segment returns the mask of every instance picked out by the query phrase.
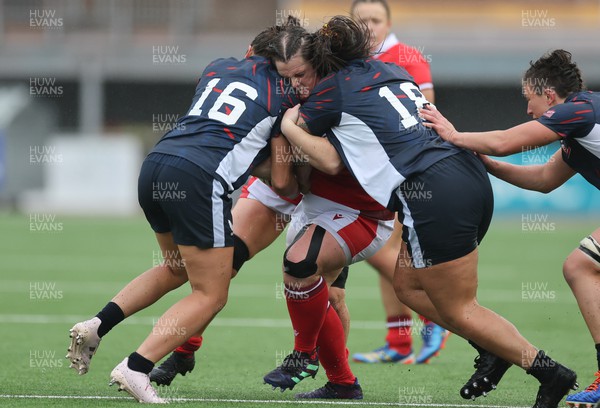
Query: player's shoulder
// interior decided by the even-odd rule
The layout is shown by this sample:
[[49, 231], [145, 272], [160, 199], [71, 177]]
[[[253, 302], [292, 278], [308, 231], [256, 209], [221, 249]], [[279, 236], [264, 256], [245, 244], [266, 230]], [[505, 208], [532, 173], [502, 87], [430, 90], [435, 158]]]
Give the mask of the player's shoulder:
[[237, 59], [232, 57], [227, 57], [229, 58], [219, 58], [214, 60], [207, 65], [204, 72], [208, 72], [218, 70], [223, 68], [227, 66], [234, 65], [240, 62]]
[[373, 59], [368, 59], [364, 62], [369, 66], [369, 72], [366, 74], [372, 73], [372, 80], [386, 81], [390, 80], [409, 81], [414, 82], [413, 78], [405, 68], [395, 63], [372, 58]]
[[567, 97], [564, 102], [556, 105], [546, 111], [542, 116], [542, 117], [555, 120], [565, 120], [576, 116], [580, 117], [587, 116], [593, 117], [594, 111], [600, 109], [600, 95], [596, 92], [586, 91], [582, 91], [571, 94]]
[[592, 92], [584, 91], [571, 94], [566, 98], [564, 102], [551, 107], [538, 118], [538, 122], [550, 128], [562, 136], [581, 137], [589, 133], [600, 121], [598, 115], [600, 109], [600, 105], [596, 95]]
[[582, 91], [574, 93], [568, 96], [564, 103], [572, 104], [571, 106], [579, 105], [584, 104], [589, 104], [593, 105], [596, 109], [600, 108], [600, 93], [587, 90], [586, 91]]
[[335, 89], [339, 92], [354, 92], [358, 89], [360, 90], [369, 89], [373, 86], [379, 83], [391, 81], [414, 81], [404, 68], [397, 66], [396, 64], [384, 62], [373, 58], [359, 59], [351, 61], [343, 68], [338, 71], [323, 78], [312, 93], [321, 93]]
[[264, 57], [258, 56], [252, 56], [240, 61], [240, 62], [244, 67], [254, 72], [258, 72], [265, 73], [271, 75], [279, 76], [275, 68], [269, 59]]
[[233, 73], [238, 73], [243, 72], [246, 76], [266, 75], [276, 77], [278, 76], [276, 71], [268, 59], [263, 57], [255, 56], [244, 58], [245, 59], [237, 59], [232, 57], [226, 58], [220, 58], [213, 61], [206, 67], [203, 75], [213, 76], [219, 74], [223, 74], [228, 72]]
[[377, 75], [377, 73], [383, 69], [386, 69], [387, 63], [378, 60], [373, 58], [369, 58], [365, 59], [358, 59], [350, 61], [344, 68], [337, 72], [336, 77], [336, 81], [349, 81], [353, 82], [363, 78], [368, 78]]

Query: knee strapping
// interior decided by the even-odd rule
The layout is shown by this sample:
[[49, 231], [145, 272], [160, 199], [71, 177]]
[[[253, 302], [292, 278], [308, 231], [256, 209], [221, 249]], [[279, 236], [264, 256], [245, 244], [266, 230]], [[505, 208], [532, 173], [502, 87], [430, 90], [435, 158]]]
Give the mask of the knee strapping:
[[289, 248], [285, 251], [283, 264], [284, 266], [284, 272], [293, 277], [301, 279], [309, 277], [315, 274], [318, 270], [317, 261], [318, 256], [325, 232], [323, 228], [319, 226], [316, 226], [310, 241], [306, 257], [302, 260], [298, 262], [293, 262], [288, 260], [287, 255]]
[[579, 248], [582, 251], [591, 258], [596, 264], [600, 266], [600, 244], [591, 235], [581, 240]]
[[239, 272], [244, 263], [249, 259], [249, 250], [247, 246], [243, 240], [234, 234], [233, 237], [234, 244], [233, 261], [233, 269]]

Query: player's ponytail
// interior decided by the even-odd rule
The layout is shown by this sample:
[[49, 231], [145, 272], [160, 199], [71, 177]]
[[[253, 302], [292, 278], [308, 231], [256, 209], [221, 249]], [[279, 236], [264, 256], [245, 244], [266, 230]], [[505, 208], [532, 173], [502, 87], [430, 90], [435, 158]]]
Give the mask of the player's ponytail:
[[323, 77], [331, 72], [335, 72], [341, 69], [351, 60], [368, 58], [370, 54], [371, 38], [370, 32], [365, 24], [344, 16], [336, 16], [331, 19], [320, 29], [308, 37], [308, 50], [307, 54], [311, 64], [319, 76]]
[[558, 49], [544, 55], [535, 62], [531, 61], [529, 69], [524, 73], [523, 84], [528, 87], [537, 94], [542, 94], [544, 90], [549, 88], [555, 90], [559, 97], [564, 98], [574, 92], [578, 92], [585, 89], [581, 73], [578, 67], [571, 59], [571, 53], [562, 49]]

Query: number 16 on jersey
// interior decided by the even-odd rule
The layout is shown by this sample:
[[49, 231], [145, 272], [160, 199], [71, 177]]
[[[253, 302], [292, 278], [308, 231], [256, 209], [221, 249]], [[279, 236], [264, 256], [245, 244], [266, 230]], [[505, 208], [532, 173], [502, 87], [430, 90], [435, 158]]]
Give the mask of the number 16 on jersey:
[[[239, 119], [246, 109], [246, 105], [244, 101], [230, 95], [234, 90], [241, 90], [251, 100], [255, 100], [258, 96], [257, 90], [249, 85], [241, 82], [236, 81], [228, 84], [221, 92], [214, 102], [207, 115], [209, 119], [217, 120], [227, 125], [234, 125]], [[213, 91], [218, 92], [215, 87], [221, 79], [215, 78], [208, 82], [205, 89], [196, 103], [188, 113], [189, 116], [202, 116], [202, 106]], [[222, 112], [220, 110], [224, 104], [231, 105], [233, 109]]]

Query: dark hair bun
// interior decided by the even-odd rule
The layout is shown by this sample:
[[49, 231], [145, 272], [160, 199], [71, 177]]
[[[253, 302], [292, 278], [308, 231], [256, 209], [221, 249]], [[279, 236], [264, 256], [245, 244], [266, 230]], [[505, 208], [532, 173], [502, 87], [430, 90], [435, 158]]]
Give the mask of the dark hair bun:
[[333, 71], [337, 71], [347, 64], [350, 60], [368, 58], [370, 54], [370, 46], [371, 42], [370, 31], [364, 22], [358, 22], [346, 16], [334, 16], [316, 32], [310, 36], [310, 59], [311, 64], [318, 74], [322, 77]]

